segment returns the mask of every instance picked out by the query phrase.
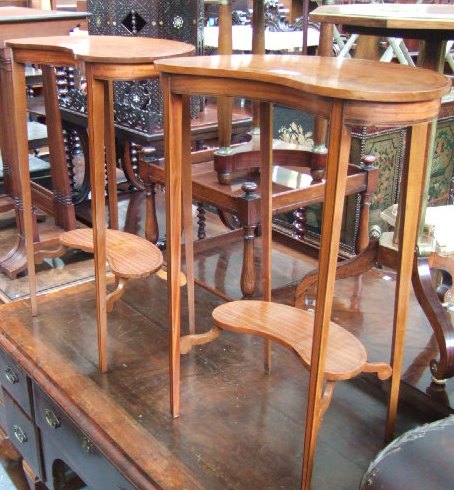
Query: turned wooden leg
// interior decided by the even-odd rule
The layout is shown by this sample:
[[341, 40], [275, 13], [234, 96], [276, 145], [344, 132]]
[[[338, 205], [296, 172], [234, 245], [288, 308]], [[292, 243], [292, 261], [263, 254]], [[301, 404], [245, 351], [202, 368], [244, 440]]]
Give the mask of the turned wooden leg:
[[199, 240], [205, 239], [206, 237], [206, 213], [202, 203], [198, 201], [197, 206], [197, 215], [198, 233], [197, 235]]
[[156, 193], [156, 185], [152, 183], [145, 184], [146, 206], [145, 231], [145, 238], [155, 244], [158, 242], [159, 236], [159, 230], [157, 218], [156, 207], [156, 201], [155, 197]]
[[306, 229], [305, 226], [306, 222], [305, 215], [305, 208], [297, 208], [293, 213], [294, 220], [292, 224], [293, 228], [293, 236], [298, 239], [303, 240]]
[[378, 178], [378, 169], [374, 167], [375, 157], [372, 155], [366, 155], [361, 160], [362, 167], [365, 172], [367, 172], [367, 189], [361, 193], [360, 211], [359, 218], [358, 234], [355, 245], [355, 250], [357, 254], [366, 249], [369, 244], [369, 222], [370, 208], [372, 196], [376, 190]]
[[[233, 97], [218, 97], [217, 102], [218, 128], [218, 136], [220, 151], [225, 153], [230, 148], [232, 127], [232, 121]], [[232, 54], [232, 11], [231, 0], [219, 3], [219, 27], [218, 54], [223, 55]], [[220, 176], [220, 183], [227, 183], [224, 178]]]
[[243, 261], [241, 275], [241, 290], [244, 296], [250, 296], [254, 293], [256, 281], [255, 273], [254, 254], [254, 245], [256, 225], [247, 225], [243, 227]]

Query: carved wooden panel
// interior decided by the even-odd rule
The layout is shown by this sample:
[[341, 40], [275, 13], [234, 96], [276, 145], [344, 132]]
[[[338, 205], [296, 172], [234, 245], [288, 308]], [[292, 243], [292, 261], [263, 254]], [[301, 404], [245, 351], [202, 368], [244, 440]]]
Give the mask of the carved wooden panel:
[[[203, 0], [137, 0], [125, 2], [124, 0], [87, 0], [87, 9], [92, 15], [89, 21], [89, 33], [95, 35], [107, 35], [134, 36], [169, 39], [187, 42], [196, 46], [199, 53], [203, 50]], [[162, 129], [162, 98], [157, 79], [149, 81], [125, 82], [115, 82], [115, 115], [116, 123], [126, 128], [148, 134], [152, 134]], [[61, 106], [81, 112], [85, 112], [85, 94], [76, 88], [72, 89], [68, 86], [68, 93], [61, 102]], [[192, 116], [196, 117], [201, 108], [202, 98], [193, 98], [192, 107]]]

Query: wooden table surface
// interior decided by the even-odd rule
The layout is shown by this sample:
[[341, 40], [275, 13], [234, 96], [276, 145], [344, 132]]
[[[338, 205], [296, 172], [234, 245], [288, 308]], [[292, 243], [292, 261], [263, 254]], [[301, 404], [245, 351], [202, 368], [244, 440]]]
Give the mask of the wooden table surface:
[[5, 6], [0, 7], [0, 24], [26, 22], [38, 20], [46, 20], [66, 18], [77, 18], [84, 19], [88, 16], [86, 12], [53, 11], [33, 8]]
[[3, 47], [5, 40], [25, 37], [35, 32], [47, 33], [45, 35], [57, 35], [69, 32], [69, 30], [85, 22], [89, 13], [83, 12], [53, 11], [29, 8], [4, 6], [6, 7], [0, 7], [0, 47]]
[[454, 5], [404, 4], [356, 4], [354, 5], [337, 5], [317, 7], [310, 15], [310, 20], [314, 22], [326, 22], [359, 27], [367, 27], [370, 33], [372, 29], [385, 29], [389, 31], [394, 29], [420, 31], [434, 31], [425, 35], [435, 35], [439, 36], [441, 32], [447, 31], [444, 37], [454, 38]]

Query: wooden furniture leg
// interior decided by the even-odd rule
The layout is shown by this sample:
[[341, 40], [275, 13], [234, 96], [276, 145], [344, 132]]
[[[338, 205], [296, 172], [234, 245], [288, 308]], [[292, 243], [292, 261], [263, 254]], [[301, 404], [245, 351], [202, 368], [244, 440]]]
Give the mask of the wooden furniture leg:
[[[232, 126], [232, 121], [233, 97], [217, 97], [218, 128], [219, 152], [222, 154], [228, 154], [230, 150]], [[218, 52], [221, 55], [232, 54], [232, 11], [231, 0], [222, 0], [219, 4], [219, 29]], [[230, 182], [230, 175], [220, 175], [220, 179], [225, 183]]]
[[30, 290], [31, 310], [33, 317], [38, 314], [36, 279], [35, 271], [34, 248], [34, 238], [37, 238], [37, 234], [36, 225], [34, 228], [30, 183], [29, 161], [28, 163], [27, 125], [25, 117], [26, 113], [26, 99], [25, 70], [24, 65], [13, 61], [12, 64], [12, 93], [8, 93], [8, 97], [13, 103], [13, 115], [12, 119], [16, 143], [13, 150], [15, 154], [13, 157], [18, 164], [19, 173], [20, 191], [19, 195], [22, 199], [22, 221], [25, 238], [28, 277]]
[[104, 149], [105, 131], [103, 119], [106, 109], [106, 88], [107, 83], [94, 77], [93, 68], [90, 64], [86, 68], [87, 90], [87, 98], [90, 109], [88, 113], [90, 170], [92, 218], [94, 253], [94, 257], [98, 336], [99, 368], [104, 373], [107, 369], [107, 321], [106, 298], [106, 224], [105, 201], [104, 191], [105, 171]]
[[[182, 180], [183, 188], [183, 195], [182, 199], [183, 211], [183, 224], [184, 236], [187, 285], [189, 324], [189, 330], [190, 334], [195, 334], [195, 307], [194, 284], [194, 249], [193, 245], [194, 239], [192, 205], [192, 164], [183, 166]], [[190, 108], [190, 99], [186, 95], [183, 106], [182, 123], [185, 128], [190, 128], [191, 121]], [[190, 160], [191, 150], [191, 135], [189, 130], [184, 132], [182, 142], [182, 147], [183, 155]]]
[[116, 163], [115, 140], [114, 113], [114, 106], [113, 85], [113, 81], [106, 81], [106, 96], [104, 112], [105, 130], [106, 154], [107, 183], [108, 187], [109, 213], [109, 228], [118, 230], [119, 225], [118, 220], [118, 207], [117, 186]]
[[309, 385], [308, 403], [306, 417], [302, 480], [302, 489], [309, 489], [311, 480], [317, 435], [320, 419], [323, 388], [323, 367], [325, 363], [325, 359], [330, 317], [331, 313], [342, 219], [343, 203], [345, 194], [346, 178], [350, 147], [351, 136], [345, 127], [343, 121], [343, 105], [334, 102], [330, 119], [330, 128], [326, 182], [326, 196], [323, 209], [319, 271], [319, 284], [317, 294], [317, 305], [314, 322], [314, 334], [312, 347], [311, 366]]
[[[0, 120], [0, 145], [2, 157], [3, 173], [3, 183], [5, 194], [9, 196], [13, 196], [17, 195], [17, 182], [18, 176], [13, 176], [14, 168], [12, 164], [11, 146], [6, 143], [11, 140], [11, 125], [7, 123], [7, 118], [5, 117]], [[11, 84], [11, 58], [10, 51], [4, 48], [0, 50], [0, 87], [1, 93], [6, 95], [0, 97], [0, 109], [4, 115], [9, 114], [8, 98], [7, 94], [11, 94], [12, 89], [8, 86]], [[14, 209], [14, 199], [9, 199], [10, 209]], [[2, 197], [2, 199], [6, 199], [6, 196]]]
[[256, 284], [255, 265], [255, 258], [254, 260], [255, 253], [254, 248], [256, 224], [251, 225], [243, 225], [243, 259], [240, 282], [241, 286], [241, 292], [246, 296], [251, 296], [255, 289]]
[[169, 329], [170, 371], [170, 407], [173, 417], [179, 417], [180, 367], [180, 334], [181, 294], [179, 285], [179, 276], [181, 268], [181, 229], [182, 225], [181, 214], [182, 169], [180, 167], [180, 162], [186, 166], [190, 165], [190, 158], [183, 154], [183, 131], [182, 127], [183, 113], [183, 96], [171, 93], [169, 78], [164, 75], [161, 79], [164, 102], [164, 130], [166, 135], [165, 142], [166, 166], [166, 197], [166, 223], [168, 254], [168, 295], [169, 299], [168, 306]]
[[[259, 106], [260, 134], [261, 172], [261, 216], [262, 238], [262, 286], [263, 290], [262, 295], [263, 301], [270, 302], [271, 298], [272, 283], [271, 270], [272, 236], [272, 176], [273, 150], [272, 152], [273, 133], [272, 108], [271, 104], [262, 101]], [[264, 345], [264, 368], [266, 373], [269, 373], [271, 368], [271, 342], [266, 338]]]
[[[396, 285], [391, 364], [393, 371], [389, 399], [385, 437], [389, 440], [394, 433], [403, 357], [403, 350], [408, 312], [408, 308], [414, 257], [415, 244], [417, 236], [419, 219], [419, 213], [415, 213], [413, 207], [415, 202], [420, 202], [420, 197], [423, 193], [424, 180], [429, 145], [428, 134], [428, 123], [421, 123], [411, 127], [408, 131], [406, 158], [406, 164], [403, 169], [400, 204], [401, 202], [401, 224], [399, 232], [399, 265]], [[409, 171], [410, 166], [407, 162], [411, 162], [411, 171]]]
[[66, 162], [62, 124], [59, 109], [56, 87], [56, 78], [55, 71], [53, 66], [43, 65], [43, 88], [45, 104], [46, 122], [49, 129], [48, 134], [49, 158], [50, 156], [53, 199], [54, 204], [52, 209], [47, 210], [55, 216], [55, 223], [63, 229], [68, 230], [74, 229], [76, 225], [75, 209], [73, 204], [69, 179]]

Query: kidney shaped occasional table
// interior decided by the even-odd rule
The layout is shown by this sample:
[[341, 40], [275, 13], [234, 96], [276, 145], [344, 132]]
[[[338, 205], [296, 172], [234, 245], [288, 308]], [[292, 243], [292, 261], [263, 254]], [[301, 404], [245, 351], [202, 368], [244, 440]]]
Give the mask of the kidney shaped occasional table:
[[[146, 267], [151, 272], [159, 268], [162, 257], [160, 253], [155, 254], [155, 259], [140, 255], [145, 253], [148, 247], [138, 245], [137, 237], [131, 236], [128, 241], [127, 233], [118, 239], [118, 232], [106, 233], [105, 188], [106, 162], [109, 190], [109, 203], [112, 221], [116, 222], [116, 188], [112, 82], [119, 80], [137, 80], [153, 78], [158, 75], [153, 62], [158, 58], [187, 55], [194, 51], [193, 45], [169, 40], [104, 36], [73, 37], [66, 36], [23, 39], [5, 42], [12, 50], [13, 61], [12, 65], [13, 89], [11, 96], [14, 106], [14, 128], [17, 146], [21, 192], [23, 199], [25, 240], [27, 253], [27, 263], [31, 295], [32, 314], [37, 315], [36, 287], [33, 248], [33, 230], [31, 209], [30, 180], [27, 155], [26, 110], [24, 63], [59, 66], [78, 65], [85, 74], [87, 86], [89, 149], [93, 232], [80, 230], [67, 233], [64, 245], [93, 250], [95, 262], [96, 294], [98, 333], [99, 365], [101, 372], [107, 369], [106, 329], [107, 325], [106, 277], [106, 238], [113, 248], [120, 245], [115, 258], [128, 262], [123, 273], [128, 277], [137, 277], [139, 268]], [[139, 263], [135, 267], [130, 263], [134, 256]], [[112, 270], [113, 265], [107, 254]]]
[[[175, 417], [179, 414], [179, 380], [180, 352], [187, 352], [191, 346], [209, 341], [217, 336], [220, 328], [262, 336], [266, 339], [266, 355], [265, 368], [269, 368], [269, 340], [280, 342], [295, 352], [310, 373], [303, 462], [302, 488], [309, 489], [318, 428], [332, 394], [334, 382], [352, 377], [363, 371], [376, 372], [382, 379], [390, 376], [391, 368], [383, 363], [369, 364], [364, 347], [356, 338], [330, 320], [351, 137], [350, 127], [354, 124], [408, 125], [408, 148], [402, 187], [403, 223], [400, 233], [399, 267], [394, 309], [393, 364], [394, 370], [393, 383], [398, 385], [406, 324], [413, 257], [419, 212], [413, 205], [419, 201], [424, 174], [429, 128], [439, 110], [441, 97], [449, 91], [450, 81], [436, 72], [361, 60], [339, 60], [334, 58], [245, 55], [185, 58], [157, 61], [156, 66], [160, 70], [165, 103], [166, 205], [168, 252], [170, 341], [171, 345], [171, 408]], [[215, 96], [242, 96], [260, 101], [261, 166], [262, 278], [264, 295], [262, 301], [240, 301], [227, 303], [215, 309], [213, 316], [216, 327], [208, 333], [180, 337], [180, 326], [181, 209], [190, 208], [191, 192], [189, 95], [194, 93]], [[319, 269], [319, 283], [315, 315], [271, 302], [271, 222], [272, 102], [311, 113], [315, 116], [329, 120], [330, 126]], [[394, 424], [398, 391], [388, 407], [388, 424]], [[185, 243], [192, 242], [192, 229], [184, 215]]]

